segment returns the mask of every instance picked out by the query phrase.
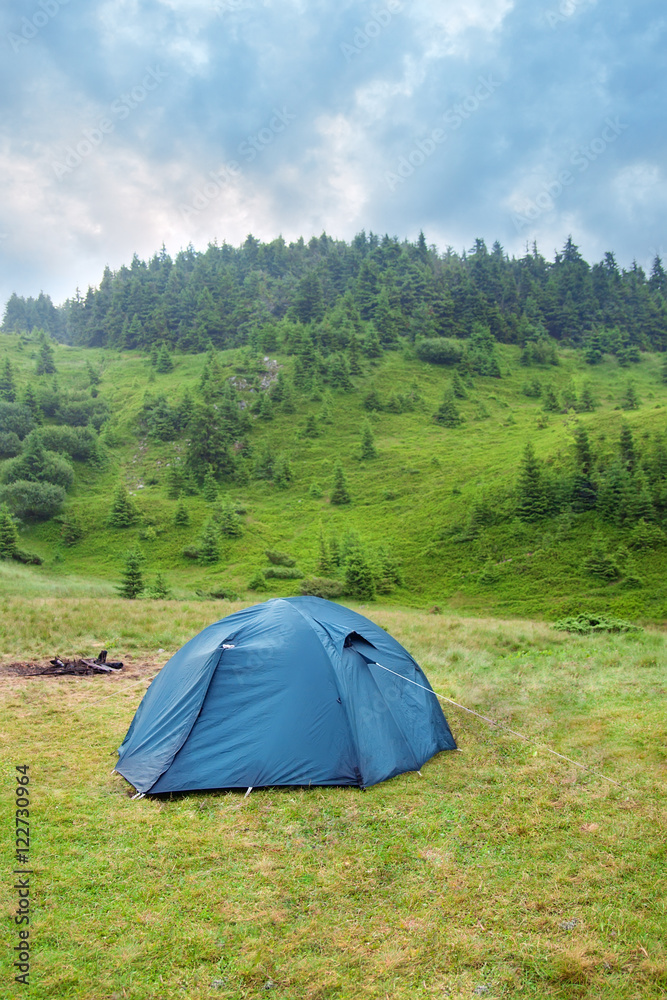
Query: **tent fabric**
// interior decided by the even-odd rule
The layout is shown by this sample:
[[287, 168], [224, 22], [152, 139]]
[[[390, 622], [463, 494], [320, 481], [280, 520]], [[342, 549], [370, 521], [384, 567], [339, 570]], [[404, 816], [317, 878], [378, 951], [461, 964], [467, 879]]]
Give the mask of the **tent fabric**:
[[160, 671], [143, 698], [120, 749], [117, 769], [141, 794], [214, 789], [293, 785], [371, 785], [406, 771], [416, 770], [439, 751], [457, 748], [438, 701], [419, 665], [395, 639], [361, 614], [319, 598], [297, 597], [273, 600], [239, 611], [207, 627], [182, 647]]

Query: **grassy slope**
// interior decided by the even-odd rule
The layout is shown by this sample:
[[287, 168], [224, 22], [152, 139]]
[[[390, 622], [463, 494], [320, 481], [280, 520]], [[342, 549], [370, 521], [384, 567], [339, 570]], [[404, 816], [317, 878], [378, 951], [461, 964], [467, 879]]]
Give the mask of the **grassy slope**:
[[[570, 637], [533, 623], [439, 616], [382, 607], [364, 611], [404, 642], [425, 668], [436, 690], [614, 778], [621, 788], [495, 729], [451, 706], [444, 708], [463, 753], [442, 754], [417, 774], [404, 775], [366, 791], [329, 789], [260, 791], [249, 796], [211, 794], [132, 803], [124, 780], [111, 773], [115, 754], [149, 678], [168, 654], [215, 616], [220, 607], [202, 602], [126, 602], [97, 595], [82, 598], [74, 580], [70, 598], [51, 594], [4, 599], [2, 660], [52, 652], [56, 640], [69, 651], [86, 650], [109, 635], [113, 651], [153, 665], [100, 679], [0, 679], [1, 715], [0, 809], [10, 817], [13, 767], [29, 763], [32, 784], [33, 978], [30, 994], [36, 1000], [162, 1000], [274, 996], [283, 1000], [461, 998], [477, 995], [534, 999], [657, 1000], [667, 992], [664, 825], [666, 649], [663, 635]], [[12, 945], [14, 893], [6, 878], [3, 891], [6, 939]], [[4, 948], [0, 975], [8, 997], [26, 993], [12, 983]]]
[[[548, 616], [589, 607], [660, 620], [667, 612], [667, 590], [661, 569], [665, 550], [637, 556], [645, 587], [634, 592], [595, 581], [581, 569], [591, 538], [591, 517], [562, 518], [533, 527], [514, 523], [489, 529], [475, 541], [457, 545], [446, 536], [453, 523], [464, 523], [473, 499], [511, 486], [528, 437], [541, 458], [570, 452], [575, 419], [585, 424], [596, 450], [614, 448], [622, 420], [629, 422], [640, 444], [644, 435], [665, 431], [667, 388], [661, 382], [659, 357], [647, 355], [628, 371], [611, 360], [590, 369], [575, 351], [563, 351], [559, 368], [525, 370], [518, 365], [518, 348], [500, 347], [504, 379], [477, 378], [469, 400], [460, 402], [465, 426], [452, 430], [439, 427], [431, 418], [449, 381], [450, 373], [391, 353], [358, 384], [357, 393], [334, 393], [333, 422], [318, 439], [298, 439], [295, 433], [308, 412], [319, 413], [323, 404], [310, 401], [298, 415], [280, 415], [270, 423], [257, 422], [254, 444], [265, 438], [290, 453], [297, 480], [286, 492], [261, 482], [228, 489], [232, 498], [247, 509], [244, 538], [223, 543], [222, 562], [210, 568], [194, 566], [181, 557], [183, 546], [193, 543], [210, 510], [200, 498], [188, 499], [193, 523], [186, 529], [172, 528], [175, 501], [166, 500], [163, 483], [167, 464], [184, 455], [184, 441], [162, 444], [136, 439], [136, 415], [146, 390], [177, 398], [185, 386], [195, 390], [204, 361], [203, 356], [176, 356], [176, 370], [148, 385], [146, 360], [136, 354], [115, 354], [60, 346], [55, 349], [62, 384], [71, 378], [85, 385], [84, 364], [89, 359], [104, 370], [100, 390], [115, 411], [112, 425], [107, 431], [111, 460], [103, 475], [81, 467], [68, 505], [86, 525], [87, 537], [70, 549], [59, 544], [57, 523], [28, 528], [24, 544], [46, 556], [46, 567], [31, 572], [56, 580], [74, 575], [117, 582], [124, 551], [139, 539], [140, 529], [110, 531], [104, 528], [112, 491], [120, 477], [136, 493], [147, 523], [153, 522], [156, 537], [142, 540], [149, 577], [161, 568], [178, 597], [225, 584], [243, 593], [254, 571], [266, 563], [262, 551], [268, 547], [292, 551], [305, 574], [315, 572], [320, 525], [341, 535], [353, 528], [371, 543], [389, 543], [404, 563], [406, 586], [395, 594], [396, 601], [424, 606], [436, 603], [473, 611]], [[552, 414], [547, 427], [537, 427], [541, 404], [520, 394], [521, 383], [534, 374], [558, 388], [590, 381], [601, 406], [596, 412], [574, 418]], [[370, 464], [358, 461], [362, 396], [373, 384], [383, 395], [408, 390], [416, 382], [425, 402], [415, 413], [370, 415], [380, 456]], [[344, 462], [354, 502], [349, 508], [332, 508], [326, 498], [336, 457]], [[8, 336], [1, 341], [17, 370], [30, 371], [35, 363], [28, 347], [18, 352], [16, 336]], [[632, 414], [618, 409], [629, 377], [634, 381], [643, 405]], [[496, 582], [480, 582], [479, 569], [489, 558], [496, 566]], [[321, 483], [326, 494], [320, 501], [307, 495], [312, 481]], [[296, 592], [295, 584], [277, 584], [272, 593]], [[232, 375], [237, 351], [222, 355]], [[612, 543], [621, 540], [620, 533], [604, 528]], [[478, 419], [480, 402], [490, 417]]]

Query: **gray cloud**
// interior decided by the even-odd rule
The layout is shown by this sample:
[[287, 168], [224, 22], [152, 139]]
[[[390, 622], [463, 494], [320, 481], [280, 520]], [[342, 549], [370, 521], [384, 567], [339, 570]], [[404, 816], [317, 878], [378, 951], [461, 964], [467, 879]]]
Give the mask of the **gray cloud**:
[[88, 6], [76, 0], [39, 0], [33, 6], [14, 1], [0, 11], [1, 85], [0, 177], [5, 195], [0, 208], [0, 297], [46, 291], [58, 300], [99, 279], [105, 262], [116, 268], [135, 252], [148, 256], [164, 241], [170, 250], [215, 239], [239, 243], [249, 231], [262, 238], [308, 236], [323, 229], [346, 239], [362, 228], [414, 237], [421, 227], [439, 245], [469, 246], [478, 234], [518, 253], [534, 238], [548, 255], [571, 233], [591, 260], [613, 247], [622, 262], [645, 261], [664, 244], [667, 204], [661, 112], [665, 102], [665, 18], [656, 0], [644, 0], [630, 10], [619, 0], [548, 0], [538, 7], [527, 0], [492, 0], [336, 2], [326, 0], [114, 0]]

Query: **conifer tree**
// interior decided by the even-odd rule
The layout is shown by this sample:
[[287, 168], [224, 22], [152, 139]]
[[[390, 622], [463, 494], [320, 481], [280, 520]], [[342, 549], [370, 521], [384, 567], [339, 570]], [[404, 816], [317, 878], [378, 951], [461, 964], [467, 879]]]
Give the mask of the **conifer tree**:
[[560, 405], [552, 385], [547, 385], [544, 390], [543, 395], [543, 409], [547, 412], [560, 412]]
[[349, 365], [345, 356], [341, 354], [337, 354], [330, 358], [329, 364], [328, 381], [334, 387], [343, 391], [349, 391], [354, 387], [350, 377]]
[[267, 393], [263, 393], [260, 399], [258, 410], [258, 415], [261, 420], [270, 421], [274, 419], [274, 410], [271, 398]]
[[362, 548], [357, 546], [350, 552], [345, 565], [345, 594], [359, 600], [374, 600], [376, 593], [376, 588], [373, 570]]
[[661, 379], [663, 384], [667, 384], [667, 353], [663, 360], [661, 368]]
[[123, 528], [127, 527], [134, 523], [138, 517], [138, 511], [125, 486], [121, 483], [117, 488], [112, 503], [107, 522], [109, 527]]
[[144, 560], [142, 553], [137, 549], [132, 549], [126, 554], [122, 580], [121, 584], [117, 588], [118, 593], [123, 597], [127, 599], [136, 599], [143, 591], [145, 587], [143, 578], [142, 567]]
[[6, 358], [0, 374], [0, 398], [10, 403], [16, 401], [17, 395], [13, 369], [9, 358]]
[[586, 430], [582, 425], [578, 425], [574, 432], [576, 455], [578, 466], [584, 474], [588, 473], [592, 466], [592, 454], [588, 437]]
[[241, 520], [228, 496], [224, 497], [217, 511], [216, 516], [221, 534], [226, 537], [233, 538], [241, 537], [243, 533]]
[[215, 521], [210, 517], [203, 526], [199, 539], [199, 561], [205, 564], [212, 564], [218, 561], [220, 553], [219, 549], [218, 532]]
[[18, 549], [18, 532], [14, 521], [6, 504], [0, 504], [0, 559], [4, 560], [12, 558]]
[[517, 504], [517, 513], [520, 519], [526, 521], [534, 521], [546, 516], [548, 507], [542, 465], [535, 455], [532, 445], [529, 441], [524, 451], [517, 488], [518, 499]]
[[377, 457], [377, 451], [373, 434], [370, 424], [366, 422], [363, 427], [362, 431], [361, 454], [360, 456], [362, 461], [372, 460]]
[[306, 423], [302, 432], [304, 437], [313, 438], [319, 437], [320, 431], [318, 423], [316, 418], [313, 414], [309, 414], [306, 420]]
[[434, 420], [443, 426], [450, 427], [457, 427], [463, 422], [455, 402], [452, 389], [450, 387], [446, 392], [441, 405], [434, 415]]
[[333, 566], [328, 546], [321, 527], [320, 527], [319, 542], [319, 555], [317, 567], [318, 572], [325, 576], [332, 572]]
[[274, 484], [281, 489], [285, 489], [289, 487], [294, 477], [293, 470], [288, 456], [282, 453], [277, 456], [274, 467], [273, 476]]
[[162, 573], [158, 572], [150, 589], [150, 596], [154, 599], [165, 599], [169, 597], [171, 593], [170, 589]]
[[581, 412], [593, 412], [598, 405], [593, 393], [590, 383], [585, 382], [582, 387], [581, 396], [580, 396], [577, 409]]
[[55, 358], [53, 350], [47, 339], [45, 334], [41, 334], [40, 343], [38, 353], [38, 357], [36, 367], [36, 372], [38, 375], [47, 374], [55, 374], [57, 370], [55, 363]]
[[465, 385], [458, 371], [455, 371], [452, 377], [451, 384], [451, 389], [454, 397], [461, 399], [468, 399], [468, 394]]
[[626, 387], [626, 391], [621, 403], [622, 408], [625, 410], [635, 410], [639, 408], [640, 402], [633, 383], [629, 381]]
[[23, 403], [31, 412], [33, 420], [36, 424], [41, 424], [43, 421], [43, 416], [42, 411], [32, 386], [29, 384], [24, 388], [23, 399]]
[[626, 469], [632, 473], [636, 467], [637, 461], [637, 457], [632, 430], [625, 422], [621, 427], [619, 444], [621, 459]]
[[218, 486], [213, 468], [209, 465], [204, 477], [202, 487], [202, 495], [205, 500], [210, 503], [215, 502], [218, 497]]
[[187, 508], [182, 498], [179, 498], [179, 502], [174, 515], [174, 524], [178, 527], [186, 527], [190, 522], [190, 516]]
[[163, 374], [171, 372], [174, 367], [173, 361], [165, 344], [162, 344], [158, 352], [155, 365], [155, 369], [158, 373]]
[[337, 462], [334, 469], [334, 473], [332, 489], [330, 496], [330, 503], [337, 505], [345, 505], [351, 503], [351, 498], [343, 468], [340, 462]]
[[98, 370], [94, 368], [90, 361], [86, 361], [86, 370], [88, 377], [90, 386], [96, 386], [100, 384], [101, 380], [101, 376]]

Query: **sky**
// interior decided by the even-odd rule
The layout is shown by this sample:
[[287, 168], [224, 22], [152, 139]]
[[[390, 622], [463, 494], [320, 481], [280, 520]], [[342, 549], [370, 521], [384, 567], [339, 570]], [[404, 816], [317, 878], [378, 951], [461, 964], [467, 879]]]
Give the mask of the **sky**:
[[636, 260], [648, 270], [656, 253], [667, 258], [667, 10], [660, 0], [478, 0], [44, 0], [5, 0], [0, 10], [0, 309], [13, 290], [21, 295], [50, 294], [56, 304], [98, 282], [106, 264], [115, 270], [136, 254], [147, 259], [164, 244], [172, 255], [191, 243], [202, 251], [212, 242], [240, 245], [249, 233], [262, 240], [327, 234], [346, 241], [362, 230], [414, 240], [422, 229], [431, 245], [463, 251], [479, 237], [501, 243], [509, 255], [521, 255], [533, 240], [550, 260], [571, 235], [591, 263], [612, 249], [623, 267]]

